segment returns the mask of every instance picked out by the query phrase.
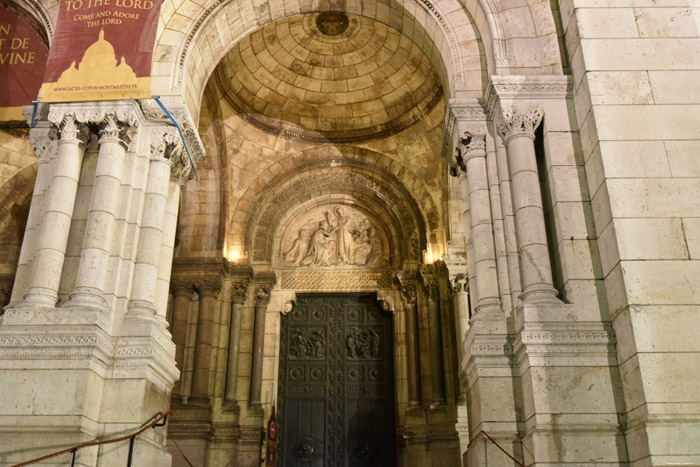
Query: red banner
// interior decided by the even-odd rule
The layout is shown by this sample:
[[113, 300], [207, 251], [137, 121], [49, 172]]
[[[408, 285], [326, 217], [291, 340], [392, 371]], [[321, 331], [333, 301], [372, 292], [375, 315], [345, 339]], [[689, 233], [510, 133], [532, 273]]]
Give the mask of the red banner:
[[110, 100], [150, 97], [150, 76], [152, 56], [161, 0], [61, 0], [56, 30], [50, 53], [40, 97], [42, 102], [60, 102]]
[[48, 47], [46, 43], [29, 21], [19, 14], [3, 6], [0, 6], [0, 84], [0, 121], [25, 121], [22, 112], [22, 106], [31, 104], [37, 97], [44, 73], [48, 54]]
[[278, 430], [275, 411], [275, 406], [273, 405], [271, 414], [268, 423], [266, 452], [265, 459], [265, 467], [277, 467], [277, 450]]

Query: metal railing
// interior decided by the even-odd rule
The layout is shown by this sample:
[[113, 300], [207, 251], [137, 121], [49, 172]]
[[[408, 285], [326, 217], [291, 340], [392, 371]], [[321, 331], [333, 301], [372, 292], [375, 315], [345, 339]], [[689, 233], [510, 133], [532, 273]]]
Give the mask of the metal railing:
[[517, 460], [502, 447], [492, 438], [489, 434], [482, 430], [475, 436], [469, 441], [468, 447], [472, 445], [472, 444], [479, 436], [483, 435], [500, 450], [520, 467], [525, 467], [525, 465]]
[[111, 439], [105, 440], [88, 442], [65, 449], [12, 466], [13, 467], [21, 467], [37, 463], [67, 453], [71, 453], [71, 467], [74, 467], [78, 450], [88, 447], [117, 443], [129, 439], [129, 449], [127, 461], [127, 467], [131, 467], [132, 462], [134, 445], [136, 437], [150, 428], [155, 428], [164, 426], [167, 421], [167, 417], [174, 414], [170, 411], [164, 413], [160, 412], [153, 417], [150, 422], [143, 426], [136, 432]]

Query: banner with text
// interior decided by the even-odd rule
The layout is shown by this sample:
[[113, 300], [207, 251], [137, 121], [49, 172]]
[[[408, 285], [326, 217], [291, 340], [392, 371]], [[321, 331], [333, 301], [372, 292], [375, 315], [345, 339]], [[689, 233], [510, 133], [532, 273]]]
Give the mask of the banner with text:
[[41, 102], [62, 102], [112, 100], [150, 97], [150, 81], [151, 63], [161, 0], [60, 0], [60, 7], [54, 40], [50, 52], [40, 96]]
[[0, 84], [0, 121], [24, 121], [22, 110], [22, 105], [31, 105], [32, 101], [36, 99], [41, 86], [48, 55], [48, 47], [45, 41], [27, 19], [18, 13], [0, 5]]

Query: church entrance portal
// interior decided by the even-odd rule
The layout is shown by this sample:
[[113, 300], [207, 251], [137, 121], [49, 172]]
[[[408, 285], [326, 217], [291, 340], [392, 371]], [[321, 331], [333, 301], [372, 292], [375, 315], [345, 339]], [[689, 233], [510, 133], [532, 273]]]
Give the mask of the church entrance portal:
[[375, 295], [300, 295], [292, 311], [282, 318], [279, 376], [280, 467], [390, 467], [396, 465], [395, 402], [394, 391], [392, 318], [379, 308]]

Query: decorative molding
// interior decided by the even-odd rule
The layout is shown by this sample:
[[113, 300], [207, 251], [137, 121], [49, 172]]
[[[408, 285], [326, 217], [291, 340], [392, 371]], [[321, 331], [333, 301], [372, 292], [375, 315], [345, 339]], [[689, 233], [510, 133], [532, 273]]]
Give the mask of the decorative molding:
[[536, 76], [510, 75], [492, 75], [484, 99], [485, 106], [493, 117], [498, 115], [500, 106], [504, 104], [509, 105], [519, 101], [534, 104], [546, 99], [567, 99], [573, 97], [573, 80], [571, 76], [556, 75]]

